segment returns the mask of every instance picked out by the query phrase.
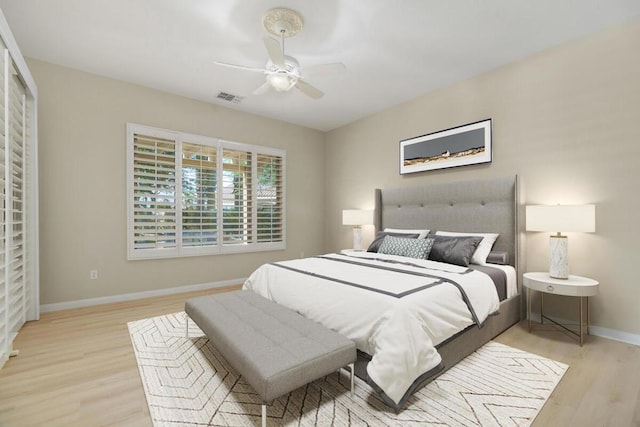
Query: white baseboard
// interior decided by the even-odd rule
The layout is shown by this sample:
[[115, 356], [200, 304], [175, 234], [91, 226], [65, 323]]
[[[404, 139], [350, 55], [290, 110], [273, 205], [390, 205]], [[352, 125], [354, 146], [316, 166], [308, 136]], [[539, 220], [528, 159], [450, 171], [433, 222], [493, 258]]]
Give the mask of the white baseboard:
[[65, 302], [48, 304], [44, 304], [40, 306], [40, 312], [43, 313], [97, 305], [135, 300], [139, 299], [183, 293], [223, 287], [245, 283], [246, 278], [238, 278], [229, 280], [192, 285], [188, 285], [170, 288], [132, 293], [110, 296], [77, 300]]
[[640, 335], [603, 327], [595, 326], [591, 325], [590, 328], [590, 334], [619, 341], [638, 346], [640, 346]]
[[[590, 327], [590, 334], [596, 336], [614, 340], [634, 345], [640, 346], [640, 335], [598, 326], [591, 324]], [[552, 317], [556, 321], [563, 324], [575, 324], [576, 330], [578, 326], [579, 322], [560, 318]], [[532, 313], [532, 321], [540, 323], [540, 317], [539, 313]]]

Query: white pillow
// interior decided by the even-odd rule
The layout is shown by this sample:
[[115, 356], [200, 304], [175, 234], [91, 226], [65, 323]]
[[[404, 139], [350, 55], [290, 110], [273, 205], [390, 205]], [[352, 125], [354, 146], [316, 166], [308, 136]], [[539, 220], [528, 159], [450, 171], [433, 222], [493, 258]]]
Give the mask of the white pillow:
[[402, 229], [386, 228], [382, 231], [386, 232], [402, 234], [418, 234], [418, 239], [425, 239], [428, 234], [430, 230], [422, 229]]
[[481, 265], [486, 265], [487, 258], [493, 246], [499, 235], [496, 233], [477, 233], [455, 232], [437, 231], [435, 235], [460, 237], [467, 236], [478, 236], [483, 237], [482, 241], [479, 244], [471, 259], [471, 263]]

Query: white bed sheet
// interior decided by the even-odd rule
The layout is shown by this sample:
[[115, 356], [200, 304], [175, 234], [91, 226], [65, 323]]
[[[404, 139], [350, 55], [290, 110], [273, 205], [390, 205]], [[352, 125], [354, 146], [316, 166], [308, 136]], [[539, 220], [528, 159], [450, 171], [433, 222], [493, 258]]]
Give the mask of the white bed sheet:
[[[422, 375], [438, 367], [442, 360], [434, 347], [474, 323], [474, 319], [458, 287], [445, 281], [452, 280], [463, 289], [480, 323], [499, 308], [498, 294], [489, 276], [481, 272], [453, 265], [381, 254], [363, 252], [350, 255], [335, 254], [263, 265], [248, 278], [244, 287], [287, 307], [342, 334], [355, 342], [358, 349], [372, 356], [367, 368], [368, 375], [389, 398], [398, 404], [414, 381]], [[405, 270], [419, 275], [410, 275], [388, 269]], [[361, 267], [352, 262], [383, 268]], [[408, 261], [416, 266], [403, 265]], [[442, 280], [443, 284], [430, 286]]]

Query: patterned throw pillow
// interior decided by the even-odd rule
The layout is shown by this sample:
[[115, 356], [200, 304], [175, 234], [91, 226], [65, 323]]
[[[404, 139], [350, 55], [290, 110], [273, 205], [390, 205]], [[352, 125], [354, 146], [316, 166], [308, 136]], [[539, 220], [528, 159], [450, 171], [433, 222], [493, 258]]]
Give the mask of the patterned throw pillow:
[[412, 234], [400, 233], [390, 232], [386, 232], [378, 232], [375, 237], [373, 241], [369, 246], [367, 250], [369, 252], [378, 252], [381, 245], [385, 237], [389, 235], [393, 236], [406, 238], [415, 239], [419, 237], [419, 233]]
[[389, 254], [421, 259], [427, 259], [433, 245], [434, 241], [433, 239], [415, 239], [391, 236], [387, 234], [382, 242], [378, 251], [378, 253]]

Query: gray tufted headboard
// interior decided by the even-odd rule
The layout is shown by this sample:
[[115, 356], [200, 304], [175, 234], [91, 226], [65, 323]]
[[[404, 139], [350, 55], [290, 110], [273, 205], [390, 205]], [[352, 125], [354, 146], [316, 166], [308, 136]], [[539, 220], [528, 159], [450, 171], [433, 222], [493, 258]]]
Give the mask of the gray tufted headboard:
[[508, 252], [511, 265], [518, 267], [518, 230], [517, 226], [518, 212], [518, 183], [517, 176], [507, 178], [433, 184], [428, 184], [418, 187], [375, 190], [375, 205], [374, 222], [377, 231], [387, 228], [413, 228], [428, 229], [432, 231], [483, 232], [500, 233], [493, 250]]

